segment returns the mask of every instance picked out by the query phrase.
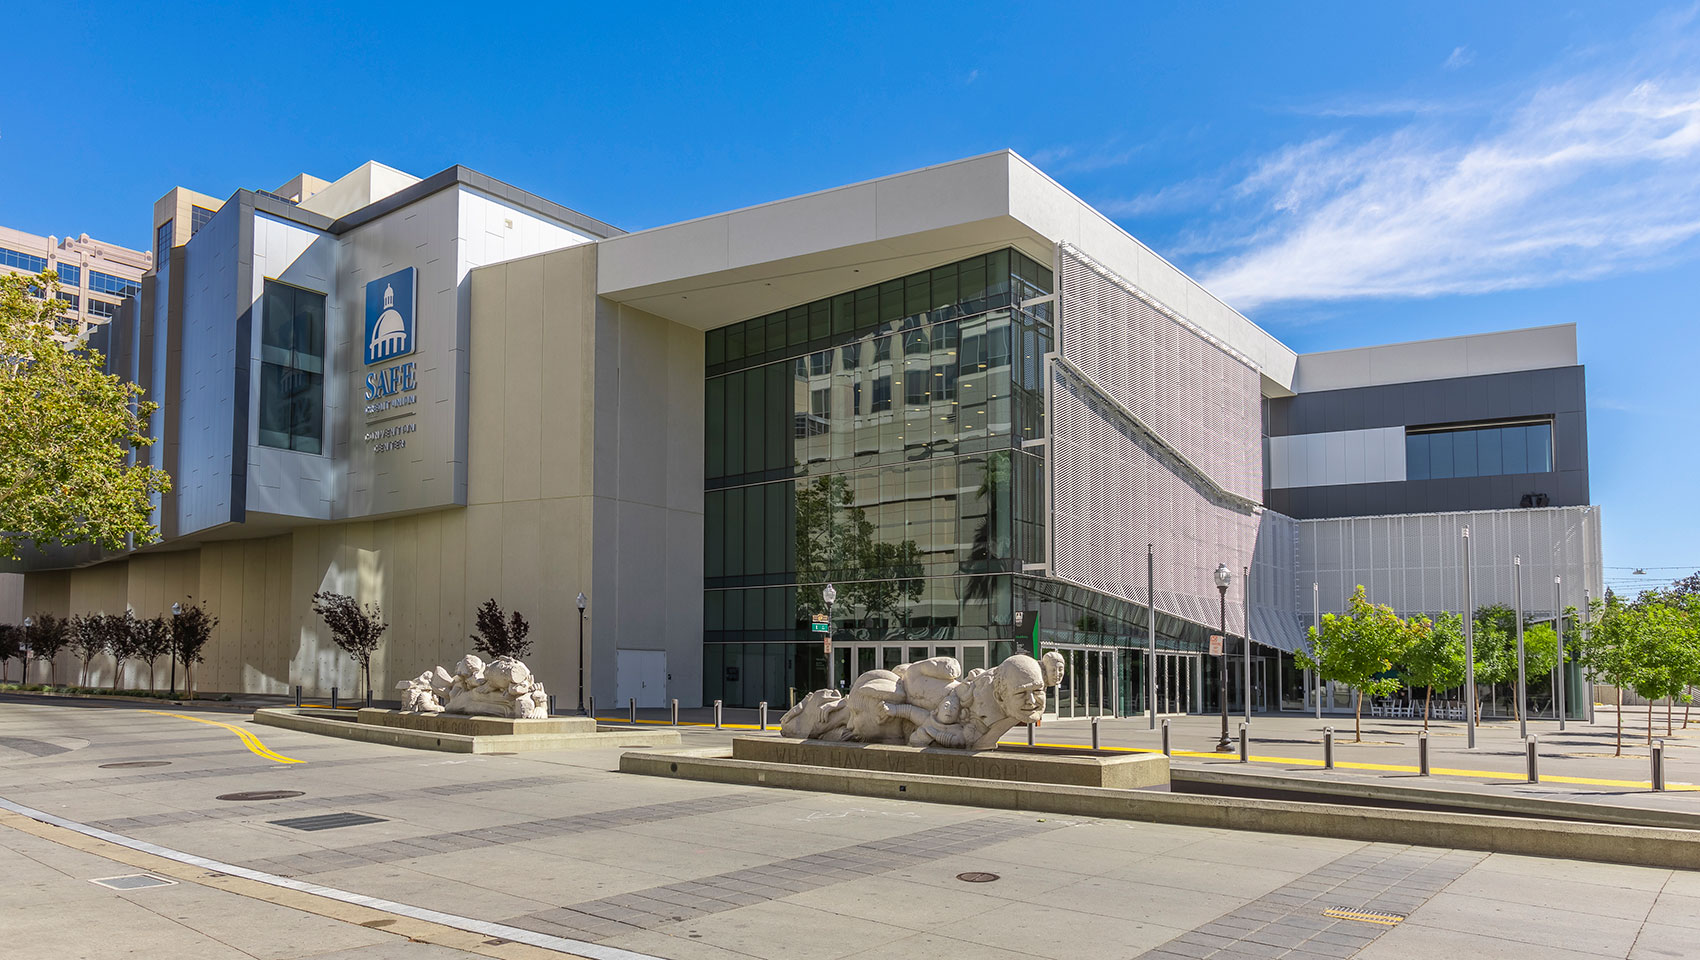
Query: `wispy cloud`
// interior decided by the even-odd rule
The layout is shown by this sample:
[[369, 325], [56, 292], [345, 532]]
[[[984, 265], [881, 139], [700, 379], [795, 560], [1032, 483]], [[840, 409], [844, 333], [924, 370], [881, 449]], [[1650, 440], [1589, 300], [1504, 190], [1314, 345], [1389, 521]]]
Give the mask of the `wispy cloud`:
[[1139, 153], [1142, 146], [1126, 146], [1113, 141], [1091, 146], [1065, 145], [1037, 150], [1030, 157], [1032, 162], [1050, 174], [1057, 176], [1066, 174], [1091, 172], [1123, 166]]
[[1475, 56], [1474, 52], [1466, 46], [1457, 46], [1442, 64], [1442, 68], [1448, 70], [1455, 70], [1460, 69], [1473, 63]]
[[1534, 287], [1652, 266], [1688, 252], [1700, 227], [1700, 71], [1690, 65], [1627, 76], [1584, 78], [1546, 84], [1502, 115], [1465, 125], [1418, 117], [1394, 131], [1367, 138], [1337, 132], [1289, 146], [1255, 161], [1251, 171], [1229, 190], [1240, 218], [1219, 220], [1182, 243], [1205, 258], [1202, 283], [1242, 309], [1279, 301], [1311, 301], [1383, 296], [1408, 297]]
[[1099, 202], [1095, 204], [1098, 209], [1112, 217], [1131, 217], [1198, 208], [1223, 189], [1222, 180], [1215, 178], [1197, 178], [1170, 185], [1155, 191], [1127, 198]]

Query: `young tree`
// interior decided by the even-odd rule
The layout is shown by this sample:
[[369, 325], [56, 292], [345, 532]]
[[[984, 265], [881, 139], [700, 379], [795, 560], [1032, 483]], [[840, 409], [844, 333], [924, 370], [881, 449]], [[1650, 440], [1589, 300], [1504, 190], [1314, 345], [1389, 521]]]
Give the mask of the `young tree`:
[[493, 598], [484, 602], [478, 609], [475, 623], [478, 633], [471, 636], [476, 651], [491, 659], [506, 657], [522, 659], [531, 652], [532, 644], [527, 638], [530, 626], [518, 611], [513, 612], [505, 623], [502, 610]]
[[137, 658], [142, 649], [143, 637], [143, 622], [134, 616], [133, 612], [126, 610], [124, 614], [114, 616], [113, 631], [109, 638], [109, 650], [114, 660], [113, 690], [124, 690], [124, 661]]
[[1574, 656], [1591, 682], [1606, 683], [1617, 690], [1616, 755], [1622, 756], [1623, 731], [1622, 689], [1631, 682], [1634, 671], [1629, 639], [1634, 630], [1633, 611], [1619, 596], [1609, 592], [1605, 598], [1593, 600], [1588, 615], [1588, 627], [1578, 639]]
[[[46, 660], [48, 664], [48, 681], [50, 685], [56, 681], [56, 658], [66, 645], [69, 639], [66, 620], [49, 614], [37, 614], [26, 630], [29, 657], [39, 661]], [[27, 662], [25, 676], [27, 682]]]
[[163, 615], [137, 621], [137, 646], [135, 657], [148, 662], [149, 693], [157, 692], [156, 675], [156, 661], [161, 656], [175, 656], [170, 623]]
[[204, 604], [183, 603], [179, 612], [172, 614], [170, 631], [176, 656], [184, 664], [186, 676], [186, 694], [191, 700], [194, 694], [193, 665], [204, 661], [204, 648], [220, 619], [207, 613]]
[[1424, 617], [1415, 617], [1407, 621], [1406, 639], [1399, 662], [1405, 681], [1414, 687], [1425, 687], [1424, 710], [1424, 731], [1429, 727], [1430, 705], [1434, 688], [1451, 689], [1464, 681], [1465, 665], [1462, 615], [1442, 612], [1438, 620], [1431, 621]]
[[1295, 658], [1300, 667], [1316, 671], [1321, 678], [1350, 685], [1356, 690], [1355, 742], [1361, 742], [1361, 708], [1364, 694], [1387, 696], [1404, 686], [1400, 679], [1388, 675], [1400, 655], [1407, 628], [1389, 606], [1369, 604], [1364, 586], [1358, 585], [1349, 601], [1347, 615], [1324, 615], [1321, 636], [1311, 629], [1312, 651], [1295, 651]]
[[108, 631], [106, 615], [102, 614], [75, 615], [69, 620], [70, 644], [82, 666], [79, 686], [88, 687], [88, 673], [90, 664], [95, 657], [108, 651]]
[[159, 537], [151, 515], [151, 497], [169, 488], [168, 476], [158, 468], [130, 461], [131, 452], [152, 443], [146, 424], [157, 404], [140, 400], [142, 389], [102, 370], [102, 357], [80, 340], [75, 322], [66, 320], [55, 273], [0, 275], [0, 558], [17, 558], [20, 546], [89, 543], [116, 549]]
[[21, 626], [10, 624], [0, 624], [0, 682], [9, 682], [9, 661], [13, 658], [22, 659], [24, 648], [24, 632]]
[[1632, 664], [1631, 687], [1648, 701], [1648, 743], [1651, 744], [1654, 721], [1653, 706], [1657, 699], [1667, 699], [1667, 737], [1673, 733], [1673, 706], [1675, 698], [1683, 696], [1690, 669], [1687, 661], [1691, 655], [1685, 614], [1661, 595], [1649, 593], [1642, 596], [1633, 606], [1633, 629], [1629, 638], [1629, 658]]
[[382, 620], [381, 609], [377, 604], [363, 606], [350, 596], [324, 591], [313, 595], [314, 609], [327, 623], [338, 646], [345, 650], [360, 668], [365, 681], [365, 689], [370, 691], [370, 659], [377, 648], [388, 625]]

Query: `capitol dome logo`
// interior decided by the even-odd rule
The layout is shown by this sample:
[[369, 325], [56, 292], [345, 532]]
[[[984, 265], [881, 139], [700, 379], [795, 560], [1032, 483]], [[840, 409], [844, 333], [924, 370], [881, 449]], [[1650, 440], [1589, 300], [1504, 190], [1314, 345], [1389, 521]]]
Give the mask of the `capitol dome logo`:
[[415, 349], [414, 334], [415, 270], [410, 267], [368, 283], [366, 290], [365, 363], [369, 365], [387, 361], [412, 353]]

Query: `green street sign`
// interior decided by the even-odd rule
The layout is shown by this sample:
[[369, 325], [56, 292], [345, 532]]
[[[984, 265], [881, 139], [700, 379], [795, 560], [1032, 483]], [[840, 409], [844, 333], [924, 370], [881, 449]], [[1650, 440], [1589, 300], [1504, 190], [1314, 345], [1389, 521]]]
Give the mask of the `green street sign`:
[[812, 632], [821, 633], [830, 633], [830, 624], [819, 622], [812, 623]]

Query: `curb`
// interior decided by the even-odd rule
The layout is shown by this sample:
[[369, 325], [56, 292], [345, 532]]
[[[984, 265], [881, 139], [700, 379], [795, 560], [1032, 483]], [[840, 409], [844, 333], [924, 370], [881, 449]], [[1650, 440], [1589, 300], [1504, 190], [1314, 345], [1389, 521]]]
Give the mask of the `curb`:
[[752, 786], [773, 787], [1045, 813], [1433, 847], [1690, 870], [1700, 863], [1700, 830], [1543, 820], [1517, 817], [1402, 810], [1310, 802], [1219, 797], [846, 770], [656, 752], [627, 752], [621, 756], [620, 772]]

